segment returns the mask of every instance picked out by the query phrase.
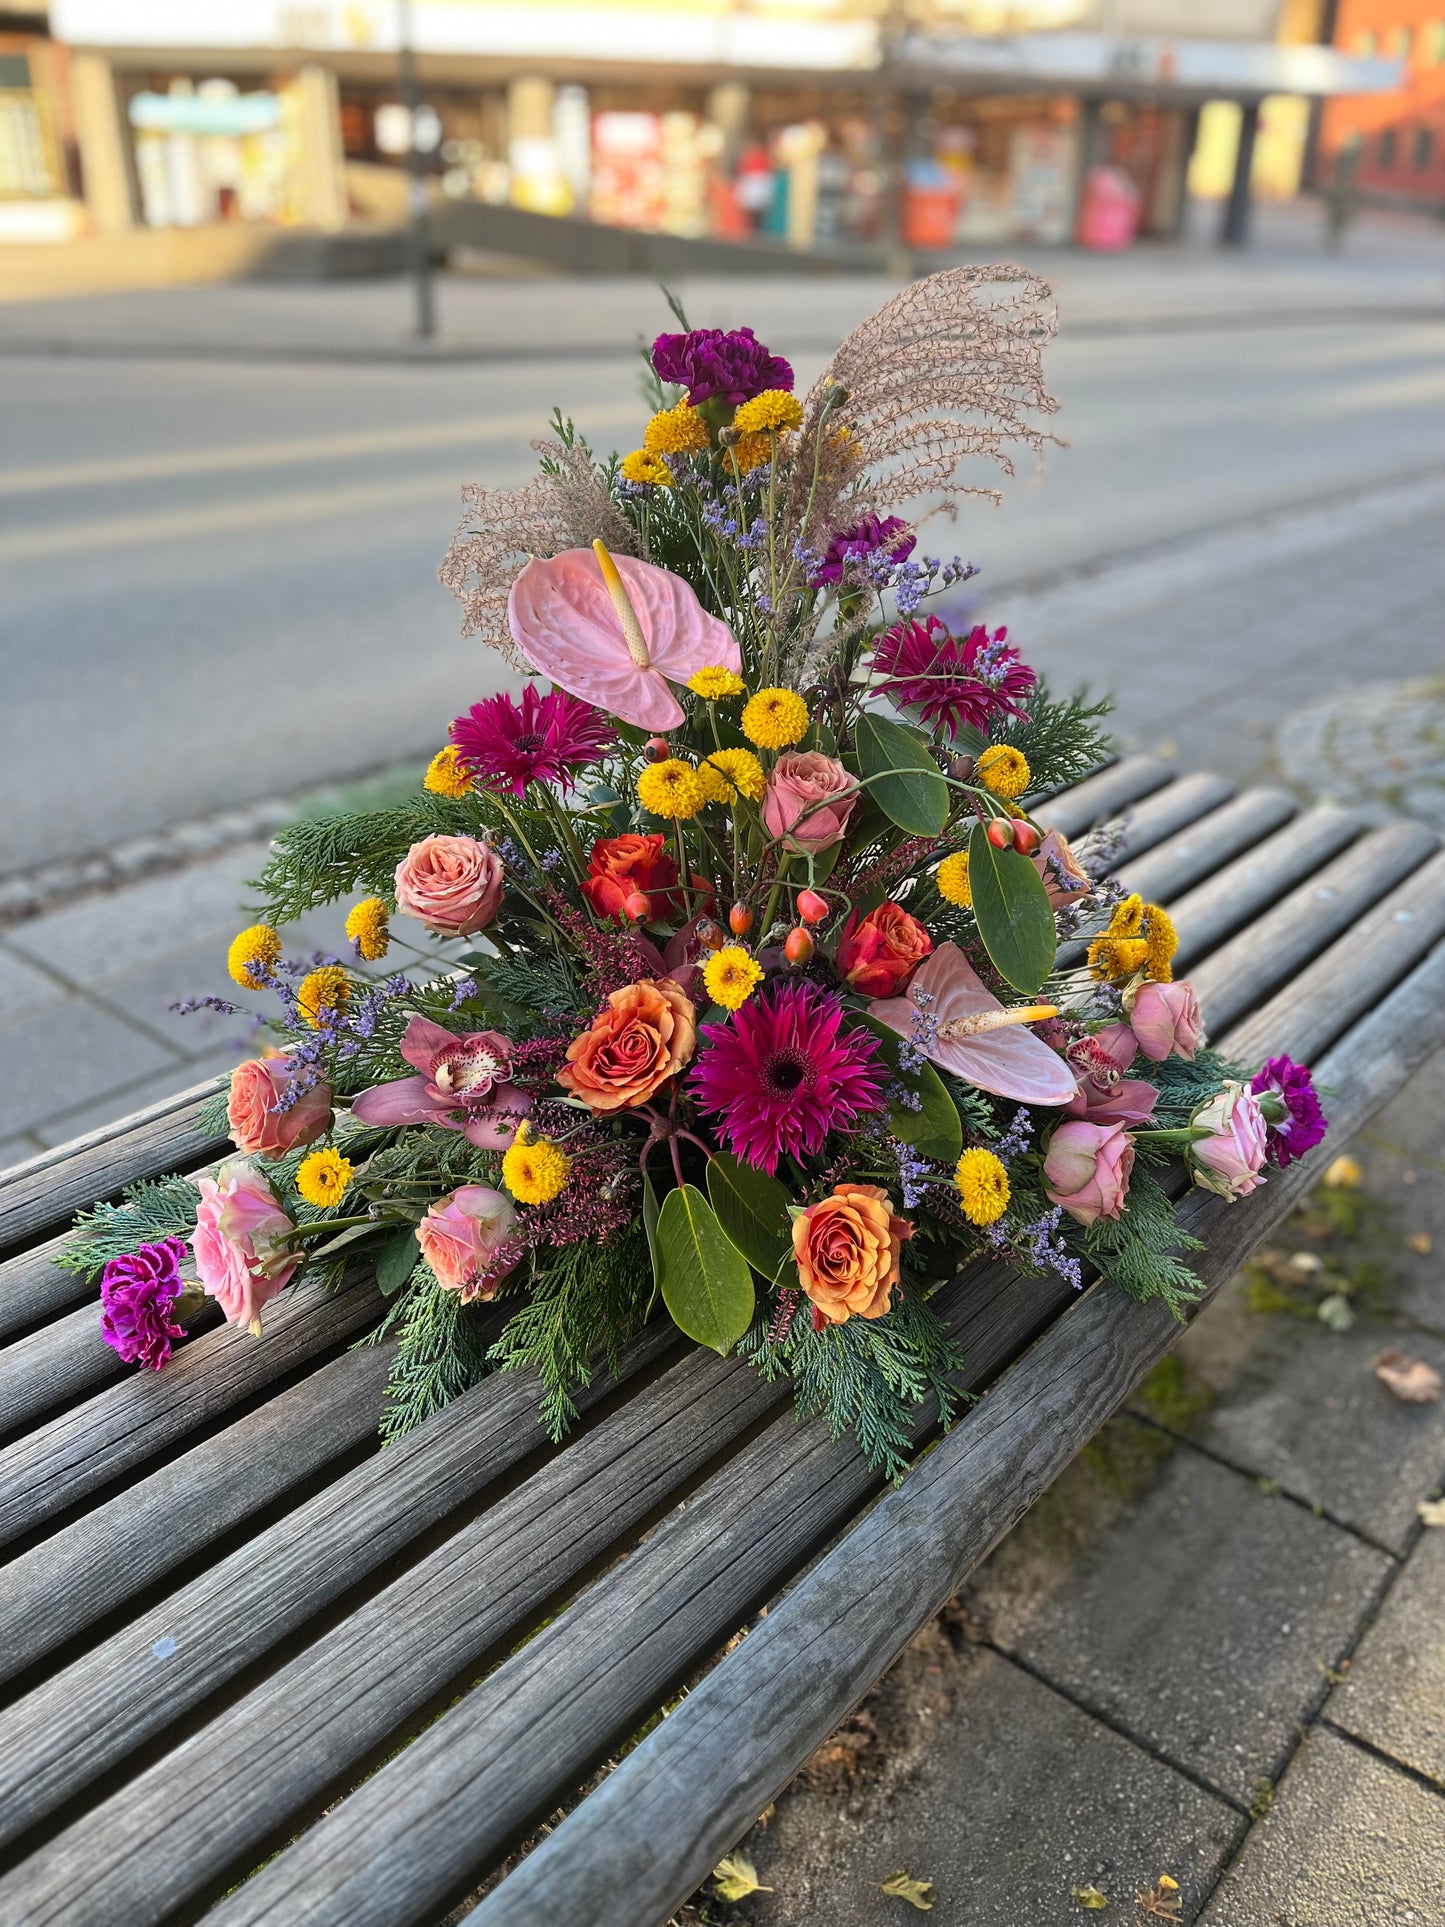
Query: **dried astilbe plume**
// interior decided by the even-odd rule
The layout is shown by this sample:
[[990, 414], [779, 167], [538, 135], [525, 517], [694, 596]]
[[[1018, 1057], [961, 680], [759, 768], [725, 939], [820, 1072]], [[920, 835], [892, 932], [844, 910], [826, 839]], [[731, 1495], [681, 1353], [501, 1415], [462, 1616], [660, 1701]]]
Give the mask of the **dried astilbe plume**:
[[528, 560], [588, 546], [599, 536], [612, 552], [637, 553], [636, 532], [612, 500], [584, 442], [569, 446], [559, 441], [537, 441], [532, 444], [544, 461], [544, 474], [519, 488], [502, 490], [467, 484], [462, 491], [465, 512], [438, 575], [463, 604], [463, 636], [478, 635], [515, 669], [527, 669], [512, 641], [507, 620], [507, 601], [512, 583]]

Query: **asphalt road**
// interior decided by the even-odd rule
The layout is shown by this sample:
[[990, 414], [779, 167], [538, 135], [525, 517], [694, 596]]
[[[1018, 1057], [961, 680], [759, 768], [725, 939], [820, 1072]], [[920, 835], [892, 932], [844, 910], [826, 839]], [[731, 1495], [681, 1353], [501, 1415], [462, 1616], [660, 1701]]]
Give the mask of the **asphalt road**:
[[[0, 773], [0, 872], [91, 851], [168, 823], [380, 765], [437, 747], [452, 716], [500, 682], [498, 662], [458, 638], [457, 609], [435, 575], [456, 519], [459, 484], [523, 480], [533, 463], [527, 444], [557, 402], [603, 447], [636, 445], [644, 415], [634, 362], [621, 356], [435, 366], [10, 356], [0, 360]], [[979, 562], [991, 615], [1008, 618], [1007, 590], [1163, 540], [1445, 466], [1445, 322], [1388, 316], [1330, 323], [1066, 336], [1050, 351], [1049, 379], [1064, 405], [1047, 471], [1014, 482], [999, 513], [973, 506], [926, 545]], [[1079, 662], [1103, 686], [1111, 679], [1108, 636], [1098, 634]], [[1375, 563], [1365, 541], [1348, 580], [1367, 612]], [[828, 332], [827, 282], [810, 284], [813, 339]], [[585, 284], [550, 284], [539, 300], [586, 299]], [[800, 378], [817, 372], [818, 354], [797, 356]]]

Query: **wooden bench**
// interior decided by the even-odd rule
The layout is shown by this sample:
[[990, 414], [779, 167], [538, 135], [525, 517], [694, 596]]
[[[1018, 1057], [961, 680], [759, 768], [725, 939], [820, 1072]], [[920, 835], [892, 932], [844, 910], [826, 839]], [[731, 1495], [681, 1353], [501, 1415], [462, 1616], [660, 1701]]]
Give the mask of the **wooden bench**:
[[[215, 1324], [156, 1375], [120, 1367], [99, 1339], [93, 1295], [50, 1261], [72, 1212], [135, 1178], [214, 1158], [196, 1092], [0, 1177], [0, 1438], [0, 1922], [118, 1927], [203, 1918], [208, 1927], [391, 1927], [439, 1920], [752, 1619], [755, 1627], [469, 1917], [476, 1927], [651, 1927], [667, 1918], [1169, 1346], [1179, 1330], [1161, 1306], [978, 1265], [941, 1296], [980, 1400], [897, 1489], [882, 1490], [851, 1444], [794, 1419], [789, 1392], [653, 1326], [583, 1398], [583, 1423], [563, 1450], [546, 1446], [526, 1376], [493, 1377], [384, 1453], [374, 1440], [386, 1350], [352, 1347], [379, 1309], [364, 1278], [330, 1296], [302, 1283], [274, 1305], [264, 1343]], [[1129, 810], [1119, 873], [1172, 912], [1216, 1042], [1246, 1060], [1282, 1050], [1315, 1062], [1334, 1126], [1325, 1147], [1239, 1205], [1194, 1193], [1183, 1219], [1206, 1243], [1201, 1275], [1215, 1291], [1363, 1124], [1445, 1040], [1445, 860], [1432, 833], [1405, 821], [1370, 830], [1347, 810], [1318, 808], [1131, 757], [1092, 778], [1043, 812], [1069, 833]]]

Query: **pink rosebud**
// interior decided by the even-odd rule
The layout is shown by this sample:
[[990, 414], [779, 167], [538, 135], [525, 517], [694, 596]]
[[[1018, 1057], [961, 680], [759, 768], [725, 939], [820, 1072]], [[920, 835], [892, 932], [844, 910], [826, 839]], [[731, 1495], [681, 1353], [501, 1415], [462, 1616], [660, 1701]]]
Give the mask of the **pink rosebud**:
[[1092, 881], [1076, 859], [1066, 838], [1056, 830], [1050, 830], [1030, 859], [1041, 876], [1051, 907], [1057, 912], [1077, 902], [1092, 889]]
[[836, 760], [816, 751], [781, 754], [768, 777], [762, 806], [763, 822], [773, 838], [781, 838], [786, 851], [816, 854], [840, 842], [859, 796], [856, 780]]
[[1198, 1047], [1204, 1042], [1204, 1026], [1197, 996], [1187, 980], [1165, 983], [1146, 982], [1138, 989], [1128, 1014], [1129, 1022], [1139, 1046], [1152, 1061], [1160, 1062], [1174, 1054], [1191, 1061]]
[[488, 1277], [481, 1289], [473, 1289], [510, 1234], [515, 1215], [513, 1204], [505, 1195], [487, 1186], [463, 1186], [433, 1203], [415, 1231], [421, 1252], [443, 1289], [461, 1291], [465, 1301], [475, 1297], [491, 1298], [501, 1280], [500, 1275]]
[[1153, 1116], [1159, 1095], [1157, 1087], [1143, 1079], [1122, 1079], [1103, 1089], [1090, 1078], [1084, 1078], [1077, 1094], [1066, 1107], [1071, 1116], [1083, 1118], [1092, 1123], [1142, 1124]]
[[294, 1084], [295, 1069], [289, 1057], [279, 1054], [266, 1058], [247, 1060], [232, 1071], [228, 1104], [228, 1125], [234, 1143], [241, 1154], [274, 1160], [317, 1139], [328, 1129], [332, 1116], [332, 1090], [324, 1080], [305, 1090], [286, 1108], [281, 1108]]
[[489, 844], [469, 836], [430, 835], [412, 846], [395, 871], [395, 888], [398, 910], [423, 922], [438, 936], [471, 935], [488, 925], [496, 914], [504, 888], [503, 862]]
[[1118, 1219], [1127, 1195], [1135, 1154], [1134, 1142], [1122, 1123], [1067, 1122], [1055, 1128], [1044, 1163], [1045, 1188], [1050, 1200], [1087, 1227], [1104, 1217]]
[[197, 1181], [200, 1192], [196, 1228], [190, 1239], [199, 1280], [205, 1291], [216, 1299], [229, 1323], [245, 1327], [260, 1336], [262, 1308], [285, 1287], [301, 1262], [302, 1254], [281, 1242], [295, 1227], [279, 1205], [267, 1181], [248, 1160], [238, 1159], [223, 1163], [214, 1179], [203, 1175]]
[[1189, 1144], [1188, 1155], [1196, 1185], [1231, 1200], [1248, 1195], [1264, 1181], [1260, 1174], [1266, 1158], [1268, 1130], [1258, 1099], [1241, 1083], [1230, 1081], [1192, 1116], [1192, 1126], [1212, 1133]]

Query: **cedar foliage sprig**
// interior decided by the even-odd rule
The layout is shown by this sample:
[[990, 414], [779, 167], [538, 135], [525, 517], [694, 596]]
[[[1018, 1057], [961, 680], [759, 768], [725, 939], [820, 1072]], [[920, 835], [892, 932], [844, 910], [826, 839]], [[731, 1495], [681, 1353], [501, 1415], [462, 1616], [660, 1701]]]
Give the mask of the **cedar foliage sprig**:
[[1181, 1227], [1168, 1194], [1140, 1156], [1131, 1174], [1127, 1208], [1118, 1219], [1100, 1219], [1083, 1233], [1083, 1246], [1090, 1260], [1105, 1277], [1140, 1301], [1162, 1299], [1176, 1319], [1183, 1323], [1188, 1307], [1197, 1301], [1203, 1289], [1201, 1281], [1179, 1254], [1202, 1250], [1204, 1245]]

